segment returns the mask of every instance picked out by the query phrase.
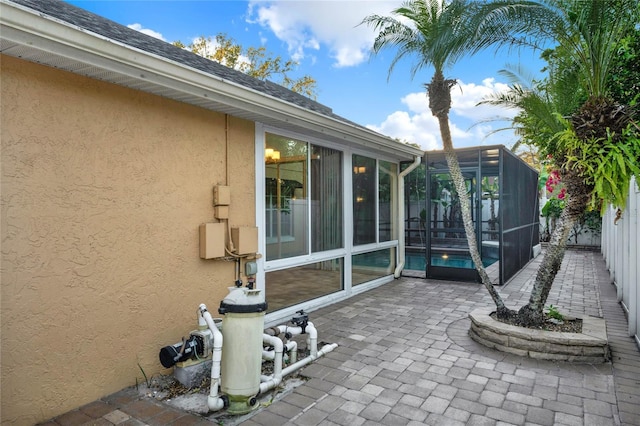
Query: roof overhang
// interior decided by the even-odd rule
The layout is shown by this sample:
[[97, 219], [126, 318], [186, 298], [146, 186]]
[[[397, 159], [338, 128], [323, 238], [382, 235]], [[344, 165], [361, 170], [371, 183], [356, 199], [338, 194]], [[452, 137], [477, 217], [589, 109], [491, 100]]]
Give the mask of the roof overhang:
[[412, 159], [423, 154], [422, 150], [401, 143], [371, 130], [312, 111], [255, 90], [116, 41], [60, 20], [6, 0], [0, 0], [0, 52], [4, 54], [164, 97], [260, 123], [308, 135], [335, 143], [357, 147], [401, 161]]

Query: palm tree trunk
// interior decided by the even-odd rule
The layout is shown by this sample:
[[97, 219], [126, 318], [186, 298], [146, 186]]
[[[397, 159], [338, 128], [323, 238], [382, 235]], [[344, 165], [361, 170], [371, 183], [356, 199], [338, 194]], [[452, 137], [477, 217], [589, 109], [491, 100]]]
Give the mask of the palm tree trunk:
[[541, 324], [544, 320], [543, 309], [555, 278], [561, 266], [566, 249], [566, 244], [571, 228], [585, 210], [587, 206], [592, 189], [591, 185], [586, 184], [576, 171], [572, 170], [562, 177], [566, 190], [565, 206], [556, 223], [542, 261], [539, 267], [528, 304], [519, 309], [517, 316], [520, 324], [525, 325], [532, 325]]
[[509, 316], [515, 313], [506, 307], [501, 297], [494, 287], [482, 263], [478, 248], [476, 235], [471, 215], [470, 201], [466, 189], [464, 180], [454, 148], [450, 131], [448, 114], [451, 104], [450, 90], [456, 81], [446, 80], [441, 72], [436, 71], [431, 82], [427, 87], [429, 95], [429, 104], [433, 114], [438, 119], [445, 155], [451, 176], [458, 193], [465, 231], [471, 257], [483, 284], [488, 291], [497, 307], [497, 313], [499, 317]]
[[465, 185], [464, 178], [462, 174], [456, 154], [453, 147], [450, 132], [448, 116], [443, 118], [438, 117], [439, 125], [446, 158], [450, 173], [455, 186], [458, 193], [463, 220], [464, 227], [470, 254], [476, 269], [480, 276], [482, 283], [488, 291], [497, 307], [497, 312], [499, 316], [508, 315], [512, 312], [505, 305], [501, 297], [493, 285], [483, 265], [477, 244], [477, 238], [471, 214], [470, 201]]
[[549, 244], [546, 250], [542, 261], [538, 269], [528, 304], [523, 306], [518, 312], [519, 322], [524, 325], [541, 324], [544, 320], [543, 309], [554, 280], [559, 270], [563, 260], [566, 248], [566, 243], [569, 233], [574, 221], [565, 209], [558, 220], [550, 238]]

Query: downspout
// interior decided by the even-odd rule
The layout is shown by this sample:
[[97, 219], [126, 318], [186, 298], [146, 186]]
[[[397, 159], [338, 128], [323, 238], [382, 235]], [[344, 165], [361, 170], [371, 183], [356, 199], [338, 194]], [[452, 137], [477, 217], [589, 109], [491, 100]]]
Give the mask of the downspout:
[[416, 168], [421, 164], [421, 157], [416, 156], [413, 163], [398, 175], [398, 234], [398, 261], [397, 266], [394, 272], [394, 277], [399, 278], [405, 265], [405, 222], [404, 217], [405, 213], [404, 200], [404, 180], [405, 176]]

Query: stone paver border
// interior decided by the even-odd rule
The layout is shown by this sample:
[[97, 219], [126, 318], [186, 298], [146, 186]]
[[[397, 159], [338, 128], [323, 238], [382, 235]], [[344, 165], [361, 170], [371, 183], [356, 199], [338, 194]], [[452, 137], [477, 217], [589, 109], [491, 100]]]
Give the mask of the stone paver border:
[[605, 319], [588, 316], [570, 315], [567, 316], [582, 319], [583, 323], [582, 333], [572, 333], [556, 332], [532, 329], [510, 325], [493, 319], [490, 315], [494, 312], [496, 308], [480, 308], [470, 312], [471, 325], [469, 332], [470, 337], [475, 341], [488, 347], [504, 352], [537, 359], [586, 363], [602, 363], [610, 360], [610, 354], [607, 337]]

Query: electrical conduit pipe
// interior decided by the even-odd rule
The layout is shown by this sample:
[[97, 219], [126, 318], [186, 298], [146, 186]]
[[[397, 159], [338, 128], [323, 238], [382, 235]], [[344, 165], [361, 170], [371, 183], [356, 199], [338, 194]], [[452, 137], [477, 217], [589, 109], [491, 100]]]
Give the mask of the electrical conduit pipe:
[[212, 358], [211, 381], [210, 393], [207, 400], [208, 406], [210, 411], [217, 411], [221, 409], [225, 406], [224, 401], [218, 394], [218, 391], [220, 379], [220, 372], [223, 338], [222, 334], [215, 324], [205, 304], [201, 304], [199, 307], [199, 325], [203, 320], [213, 334], [213, 351]]
[[414, 157], [414, 162], [398, 175], [398, 223], [398, 263], [394, 273], [394, 278], [400, 278], [402, 270], [404, 269], [405, 263], [405, 239], [404, 218], [405, 214], [404, 205], [404, 180], [405, 176], [416, 168], [421, 164], [421, 157]]

